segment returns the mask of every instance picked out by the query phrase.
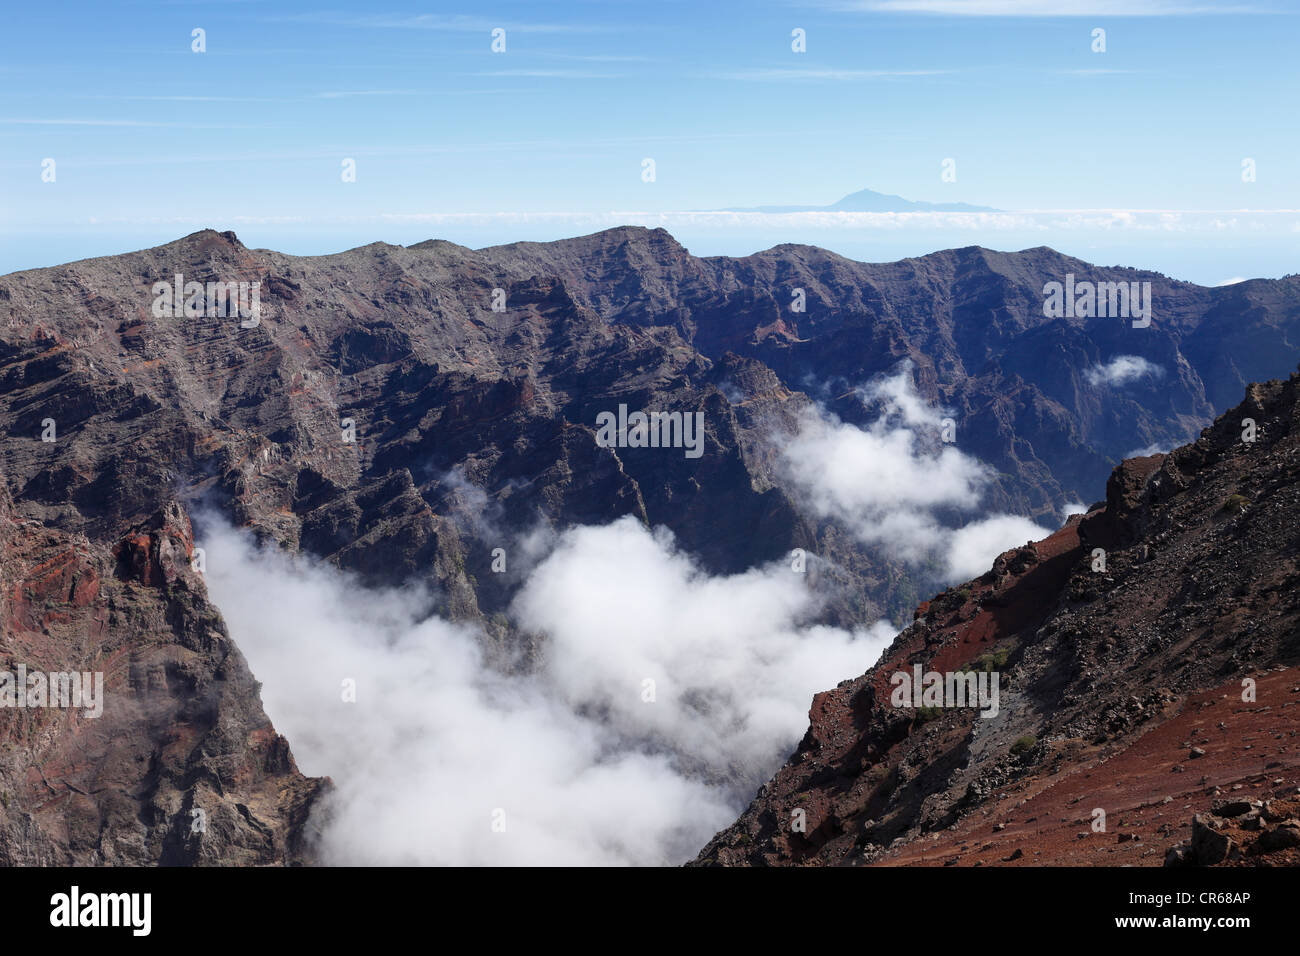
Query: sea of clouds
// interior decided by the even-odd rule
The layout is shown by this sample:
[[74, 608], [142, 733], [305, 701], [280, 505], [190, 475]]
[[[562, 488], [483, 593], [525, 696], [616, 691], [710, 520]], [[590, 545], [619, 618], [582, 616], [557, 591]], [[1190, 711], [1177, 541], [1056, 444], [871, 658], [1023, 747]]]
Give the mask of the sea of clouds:
[[[369, 590], [332, 567], [256, 547], [247, 535], [209, 518], [204, 532], [209, 590], [262, 686], [265, 708], [307, 774], [332, 776], [337, 788], [324, 819], [323, 858], [337, 864], [673, 864], [686, 861], [733, 819], [804, 734], [811, 696], [869, 668], [895, 635], [883, 622], [854, 632], [808, 623], [818, 600], [786, 563], [728, 576], [708, 576], [662, 532], [652, 533], [631, 518], [561, 534], [529, 574], [511, 612], [520, 628], [546, 634], [542, 663], [528, 676], [503, 674], [488, 665], [473, 629], [424, 614], [429, 596], [412, 590]], [[343, 701], [344, 681], [355, 681], [355, 702]]]

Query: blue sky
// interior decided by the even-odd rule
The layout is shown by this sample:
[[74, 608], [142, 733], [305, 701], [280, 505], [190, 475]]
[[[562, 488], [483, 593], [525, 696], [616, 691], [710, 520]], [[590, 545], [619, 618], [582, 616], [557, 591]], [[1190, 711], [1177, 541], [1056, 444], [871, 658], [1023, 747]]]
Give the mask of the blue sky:
[[[862, 259], [885, 260], [963, 244], [1009, 249], [1046, 244], [1103, 264], [1135, 264], [1201, 282], [1300, 271], [1300, 155], [1295, 60], [1300, 19], [1290, 4], [1189, 0], [886, 0], [882, 2], [697, 2], [369, 3], [230, 2], [47, 3], [10, 6], [0, 47], [0, 272], [154, 245], [207, 226], [235, 230], [246, 244], [303, 254], [330, 252], [379, 240], [404, 244], [436, 236], [471, 245], [582, 234], [623, 221], [664, 225], [697, 254], [745, 254], [784, 241], [812, 242]], [[1000, 217], [728, 217], [698, 211], [767, 204], [826, 204], [862, 187], [929, 201], [965, 201], [1009, 211]], [[791, 51], [794, 28], [806, 30], [807, 53]], [[193, 29], [206, 30], [206, 53], [191, 52]], [[341, 182], [343, 159], [356, 160], [356, 182]], [[505, 29], [506, 52], [493, 53], [491, 30]], [[1094, 28], [1106, 30], [1106, 53], [1092, 52]], [[1256, 161], [1256, 182], [1241, 181], [1244, 158]], [[955, 159], [956, 182], [941, 181], [941, 163]], [[641, 179], [645, 158], [655, 160], [655, 182]], [[46, 158], [55, 160], [55, 182], [41, 181]]]

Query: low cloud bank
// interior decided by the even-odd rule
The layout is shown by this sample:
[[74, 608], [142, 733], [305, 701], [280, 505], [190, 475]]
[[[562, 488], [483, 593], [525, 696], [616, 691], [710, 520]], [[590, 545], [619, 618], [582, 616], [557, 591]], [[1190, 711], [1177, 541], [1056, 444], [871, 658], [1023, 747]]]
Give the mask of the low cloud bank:
[[912, 383], [910, 368], [906, 368], [861, 390], [863, 401], [880, 409], [878, 417], [864, 429], [844, 422], [820, 406], [804, 414], [796, 433], [783, 444], [783, 467], [792, 484], [817, 514], [840, 521], [863, 542], [911, 564], [939, 561], [949, 581], [965, 580], [987, 571], [998, 554], [1010, 548], [1045, 537], [1053, 531], [1019, 515], [989, 514], [953, 528], [942, 519], [947, 514], [976, 511], [993, 473], [982, 462], [941, 441], [944, 411], [925, 404]]
[[263, 688], [263, 702], [278, 731], [287, 736], [304, 773], [332, 776], [338, 790], [328, 802], [321, 847], [326, 862], [338, 864], [676, 864], [692, 857], [717, 830], [731, 822], [804, 734], [811, 695], [870, 667], [893, 638], [894, 628], [882, 623], [856, 633], [809, 623], [818, 600], [786, 563], [730, 576], [709, 576], [678, 550], [666, 531], [653, 534], [629, 517], [604, 527], [576, 528], [555, 537], [529, 573], [511, 613], [524, 630], [545, 635], [539, 667], [527, 676], [501, 674], [486, 665], [474, 630], [437, 617], [421, 618], [429, 596], [414, 590], [368, 590], [332, 567], [257, 548], [247, 536], [209, 516], [204, 523], [208, 587]]

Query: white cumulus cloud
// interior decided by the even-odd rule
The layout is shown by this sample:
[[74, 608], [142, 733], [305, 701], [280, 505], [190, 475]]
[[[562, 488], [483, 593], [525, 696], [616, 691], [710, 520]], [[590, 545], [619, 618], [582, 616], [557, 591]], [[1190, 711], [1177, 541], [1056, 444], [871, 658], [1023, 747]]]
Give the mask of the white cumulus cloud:
[[1119, 387], [1148, 376], [1160, 378], [1163, 374], [1163, 368], [1139, 356], [1133, 355], [1118, 355], [1109, 362], [1095, 365], [1085, 371], [1085, 377], [1092, 386], [1107, 385], [1113, 387]]
[[950, 577], [957, 580], [970, 580], [988, 571], [995, 557], [1010, 548], [1041, 539], [1049, 532], [1029, 519], [1014, 515], [998, 515], [965, 525], [951, 533], [947, 549], [947, 568]]
[[797, 432], [783, 443], [783, 467], [793, 488], [818, 515], [840, 521], [863, 542], [909, 563], [939, 560], [950, 580], [963, 580], [987, 570], [1000, 552], [1046, 536], [1052, 531], [1019, 516], [994, 514], [967, 523], [961, 530], [949, 526], [941, 517], [954, 511], [976, 511], [992, 474], [986, 465], [940, 439], [945, 412], [927, 405], [914, 388], [908, 366], [860, 390], [864, 401], [881, 409], [877, 419], [863, 429], [845, 422], [818, 406], [805, 413]]

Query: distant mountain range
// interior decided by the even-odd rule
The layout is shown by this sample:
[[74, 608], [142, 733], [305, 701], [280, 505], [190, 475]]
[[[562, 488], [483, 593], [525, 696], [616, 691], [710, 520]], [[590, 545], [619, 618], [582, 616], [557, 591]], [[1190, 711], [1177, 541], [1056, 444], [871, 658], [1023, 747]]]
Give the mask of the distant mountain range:
[[871, 212], [878, 213], [901, 212], [994, 212], [1001, 211], [990, 207], [974, 205], [960, 202], [950, 203], [936, 203], [910, 200], [894, 195], [880, 193], [869, 189], [864, 189], [847, 195], [831, 205], [791, 205], [730, 208], [722, 211], [733, 212], [788, 213], [799, 212]]

